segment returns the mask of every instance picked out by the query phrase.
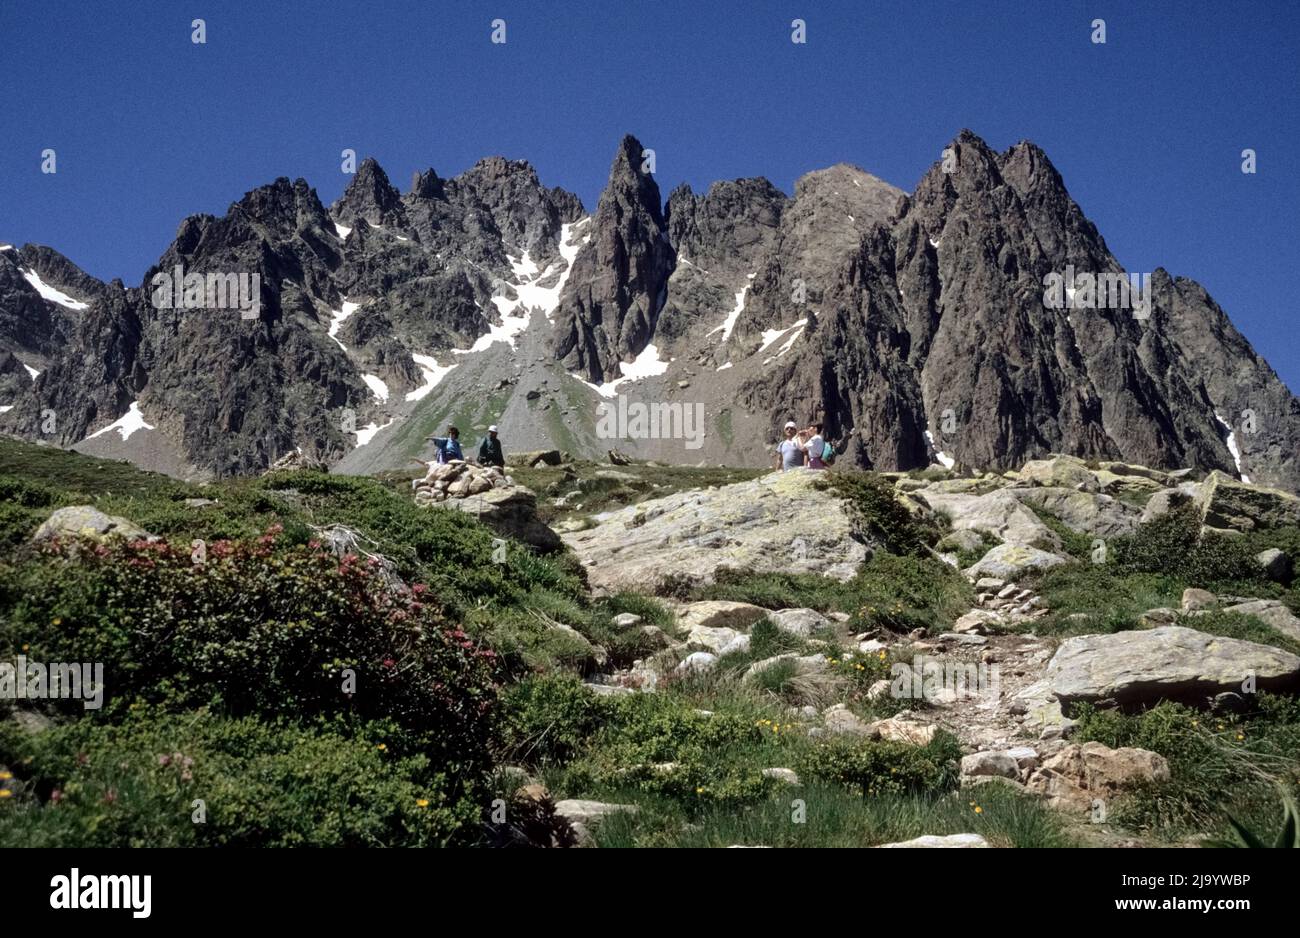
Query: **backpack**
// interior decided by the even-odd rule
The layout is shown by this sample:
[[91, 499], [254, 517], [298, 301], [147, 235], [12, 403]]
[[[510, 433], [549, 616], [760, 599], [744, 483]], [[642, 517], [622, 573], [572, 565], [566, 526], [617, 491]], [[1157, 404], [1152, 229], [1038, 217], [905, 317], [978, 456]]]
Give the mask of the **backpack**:
[[835, 451], [833, 446], [828, 440], [824, 444], [822, 455], [822, 462], [827, 465], [833, 464], [835, 460]]

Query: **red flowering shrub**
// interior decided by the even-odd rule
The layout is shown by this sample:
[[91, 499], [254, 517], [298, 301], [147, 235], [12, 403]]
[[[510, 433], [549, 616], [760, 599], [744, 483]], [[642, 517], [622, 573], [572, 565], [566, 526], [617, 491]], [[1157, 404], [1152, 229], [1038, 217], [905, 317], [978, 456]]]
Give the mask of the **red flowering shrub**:
[[440, 764], [472, 773], [483, 766], [495, 695], [496, 656], [448, 620], [422, 589], [391, 591], [370, 562], [350, 555], [340, 560], [331, 553], [306, 546], [281, 546], [272, 530], [251, 542], [218, 542], [208, 545], [202, 563], [192, 558], [189, 546], [158, 542], [53, 544], [43, 556], [12, 571], [17, 578], [0, 597], [0, 653], [16, 654], [23, 649], [30, 660], [104, 662], [106, 715], [120, 714], [123, 708], [148, 702], [174, 709], [207, 707], [222, 714], [303, 717], [340, 715], [392, 721], [409, 734], [408, 745], [430, 754]]

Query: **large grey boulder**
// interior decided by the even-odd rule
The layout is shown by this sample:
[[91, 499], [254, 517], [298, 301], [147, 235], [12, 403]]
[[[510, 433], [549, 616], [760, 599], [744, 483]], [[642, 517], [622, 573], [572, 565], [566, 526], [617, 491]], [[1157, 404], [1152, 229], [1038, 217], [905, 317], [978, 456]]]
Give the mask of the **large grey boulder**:
[[1225, 607], [1223, 611], [1253, 616], [1263, 621], [1281, 633], [1300, 642], [1300, 620], [1281, 601], [1258, 599]]
[[1030, 572], [1039, 572], [1067, 563], [1067, 559], [1055, 554], [1029, 546], [1004, 544], [993, 548], [979, 561], [964, 571], [968, 578], [993, 577], [1011, 580], [1015, 580]]
[[1142, 515], [1137, 509], [1109, 495], [1058, 487], [1039, 487], [1035, 488], [1009, 490], [1020, 500], [1045, 510], [1058, 517], [1068, 526], [1077, 531], [1104, 538], [1133, 533]]
[[768, 615], [768, 611], [756, 605], [741, 602], [708, 600], [685, 604], [677, 609], [677, 624], [681, 629], [692, 630], [698, 627], [746, 630], [756, 622]]
[[1197, 500], [1203, 516], [1203, 524], [1214, 528], [1244, 530], [1263, 529], [1300, 525], [1300, 498], [1288, 492], [1240, 482], [1216, 470], [1201, 486]]
[[597, 517], [598, 524], [588, 530], [566, 533], [563, 538], [586, 568], [590, 584], [598, 590], [648, 590], [668, 576], [678, 576], [711, 583], [719, 567], [730, 567], [765, 572], [817, 573], [843, 580], [850, 578], [868, 555], [842, 500], [832, 491], [819, 486], [819, 474], [803, 470], [773, 473], [751, 481], [653, 499]]
[[1266, 645], [1212, 635], [1179, 626], [1163, 626], [1155, 629], [1073, 637], [1062, 643], [1046, 668], [1045, 681], [1068, 714], [1072, 703], [1110, 699], [1123, 706], [1153, 703], [1165, 699], [1196, 702], [1224, 691], [1240, 692], [1250, 679], [1258, 690], [1300, 690], [1300, 657]]
[[986, 532], [1009, 544], [1037, 546], [1060, 549], [1061, 539], [1010, 491], [1002, 490], [980, 495], [957, 493], [933, 493], [927, 489], [924, 496], [931, 509], [950, 518], [954, 531]]
[[1046, 798], [1049, 805], [1055, 808], [1078, 812], [1091, 811], [1096, 800], [1107, 801], [1126, 789], [1139, 785], [1168, 781], [1170, 777], [1169, 765], [1164, 757], [1151, 751], [1135, 748], [1111, 749], [1098, 742], [1090, 742], [1080, 745], [1070, 745], [1047, 759], [1026, 781], [1026, 789]]
[[66, 538], [86, 537], [101, 540], [112, 538], [121, 538], [129, 540], [156, 538], [128, 519], [117, 516], [108, 515], [91, 506], [80, 505], [58, 508], [39, 527], [32, 537], [32, 542], [38, 542], [57, 537]]

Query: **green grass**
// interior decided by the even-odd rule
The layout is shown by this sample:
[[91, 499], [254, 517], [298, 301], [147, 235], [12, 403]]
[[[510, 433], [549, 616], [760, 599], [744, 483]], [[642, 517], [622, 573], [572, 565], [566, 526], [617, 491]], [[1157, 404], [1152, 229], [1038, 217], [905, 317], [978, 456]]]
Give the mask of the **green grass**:
[[902, 633], [919, 627], [942, 632], [970, 608], [974, 597], [969, 583], [958, 572], [941, 561], [926, 557], [901, 557], [877, 551], [850, 580], [842, 581], [814, 574], [757, 573], [752, 571], [718, 570], [714, 583], [691, 588], [684, 598], [748, 602], [771, 609], [805, 607], [824, 612], [838, 611], [851, 615], [850, 629], [858, 631], [879, 627]]
[[810, 784], [773, 793], [762, 801], [739, 810], [719, 807], [688, 813], [670, 799], [638, 799], [639, 813], [612, 815], [597, 826], [594, 836], [599, 846], [716, 848], [737, 845], [755, 847], [867, 847], [907, 840], [927, 834], [977, 833], [996, 847], [1065, 847], [1077, 845], [1060, 816], [1033, 799], [1015, 793], [1003, 786], [986, 786], [973, 796], [958, 792], [936, 798], [913, 796], [861, 797], [834, 785]]
[[1300, 701], [1290, 697], [1263, 694], [1250, 698], [1247, 712], [1213, 714], [1172, 703], [1162, 703], [1138, 715], [1081, 707], [1075, 741], [1095, 740], [1111, 747], [1129, 746], [1155, 751], [1169, 759], [1170, 781], [1142, 788], [1121, 799], [1108, 813], [1119, 824], [1172, 841], [1207, 835], [1218, 838], [1232, 836], [1228, 814], [1252, 828], [1271, 829], [1277, 822], [1277, 785], [1294, 787], [1300, 779]]

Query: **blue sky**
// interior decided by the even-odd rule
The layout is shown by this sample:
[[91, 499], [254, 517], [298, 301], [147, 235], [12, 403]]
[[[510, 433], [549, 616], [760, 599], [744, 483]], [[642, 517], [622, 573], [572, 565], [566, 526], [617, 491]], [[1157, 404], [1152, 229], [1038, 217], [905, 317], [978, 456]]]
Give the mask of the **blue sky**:
[[[629, 131], [655, 150], [663, 194], [684, 179], [701, 191], [715, 179], [765, 175], [787, 193], [802, 173], [840, 161], [853, 162], [909, 192], [959, 128], [969, 127], [999, 150], [1027, 137], [1046, 149], [1073, 195], [1129, 271], [1160, 267], [1201, 281], [1293, 389], [1300, 389], [1295, 300], [1290, 289], [1299, 274], [1300, 5], [1291, 0], [1064, 0], [685, 2], [666, 0], [316, 3], [272, 0], [103, 3], [0, 1], [0, 242], [50, 244], [96, 276], [137, 284], [189, 213], [221, 213], [246, 191], [280, 176], [305, 177], [328, 205], [346, 186], [338, 155], [345, 146], [376, 157], [402, 190], [421, 167], [453, 176], [487, 154], [529, 159], [545, 182], [575, 191], [594, 209], [618, 138]], [[40, 153], [49, 146], [57, 151], [58, 174], [40, 174]], [[1240, 153], [1247, 146], [1258, 151], [1258, 173], [1242, 174]], [[490, 44], [491, 19], [507, 20], [507, 44]], [[207, 45], [190, 43], [190, 20], [206, 19]], [[808, 44], [790, 43], [790, 21], [807, 20]], [[1106, 45], [1089, 41], [1093, 18], [1106, 20]]]

